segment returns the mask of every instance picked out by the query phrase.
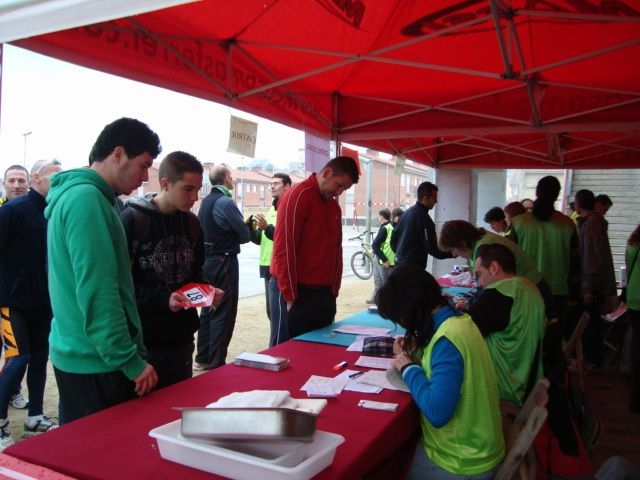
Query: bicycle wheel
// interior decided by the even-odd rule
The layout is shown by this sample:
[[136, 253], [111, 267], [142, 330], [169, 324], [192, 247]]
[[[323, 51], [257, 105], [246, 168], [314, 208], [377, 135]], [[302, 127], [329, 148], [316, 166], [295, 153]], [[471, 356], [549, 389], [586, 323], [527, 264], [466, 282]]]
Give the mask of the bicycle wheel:
[[366, 280], [372, 277], [373, 273], [373, 265], [370, 257], [369, 257], [362, 251], [357, 251], [352, 255], [351, 260], [351, 267], [354, 273], [357, 277], [361, 279]]

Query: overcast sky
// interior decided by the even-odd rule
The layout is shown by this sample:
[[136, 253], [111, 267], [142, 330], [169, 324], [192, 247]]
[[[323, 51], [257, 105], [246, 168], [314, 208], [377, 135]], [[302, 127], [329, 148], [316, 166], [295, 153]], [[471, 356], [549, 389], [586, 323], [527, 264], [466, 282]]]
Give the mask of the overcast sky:
[[0, 129], [0, 169], [2, 173], [11, 164], [24, 164], [26, 137], [26, 164], [28, 168], [40, 158], [56, 158], [61, 160], [65, 169], [85, 165], [90, 148], [104, 125], [123, 116], [136, 118], [148, 124], [160, 137], [164, 154], [177, 150], [184, 150], [197, 156], [201, 161], [224, 162], [237, 166], [248, 162], [237, 155], [226, 153], [230, 114], [258, 122], [256, 158], [267, 158], [276, 164], [283, 166], [299, 159], [298, 150], [304, 146], [304, 134], [300, 131], [214, 103], [80, 67], [4, 44]]

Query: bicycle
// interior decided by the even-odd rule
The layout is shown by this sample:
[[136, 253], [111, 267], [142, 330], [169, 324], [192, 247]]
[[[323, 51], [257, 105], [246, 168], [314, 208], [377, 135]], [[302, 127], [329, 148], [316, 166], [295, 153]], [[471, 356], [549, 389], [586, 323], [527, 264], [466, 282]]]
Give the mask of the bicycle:
[[364, 280], [370, 279], [373, 274], [374, 263], [376, 260], [370, 243], [368, 243], [365, 239], [370, 232], [366, 231], [357, 236], [347, 239], [350, 241], [360, 240], [362, 250], [355, 251], [350, 260], [350, 263], [352, 270], [357, 277]]

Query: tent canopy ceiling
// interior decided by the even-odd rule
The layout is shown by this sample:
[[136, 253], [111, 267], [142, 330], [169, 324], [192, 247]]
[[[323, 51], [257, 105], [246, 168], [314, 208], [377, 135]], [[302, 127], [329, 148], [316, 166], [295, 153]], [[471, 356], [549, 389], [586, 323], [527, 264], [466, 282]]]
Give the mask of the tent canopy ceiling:
[[413, 159], [437, 168], [640, 168], [640, 0], [615, 0], [598, 2], [553, 0], [476, 0], [413, 2], [402, 0], [248, 0], [206, 0], [14, 41], [15, 45], [78, 64], [221, 103], [320, 135]]

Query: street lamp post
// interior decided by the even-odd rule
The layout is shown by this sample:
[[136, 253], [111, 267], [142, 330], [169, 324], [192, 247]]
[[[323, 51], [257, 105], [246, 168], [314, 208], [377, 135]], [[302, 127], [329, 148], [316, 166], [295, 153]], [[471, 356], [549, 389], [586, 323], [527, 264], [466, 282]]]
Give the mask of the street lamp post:
[[30, 131], [22, 134], [24, 138], [23, 155], [23, 166], [26, 168], [27, 147], [27, 137], [33, 133]]

